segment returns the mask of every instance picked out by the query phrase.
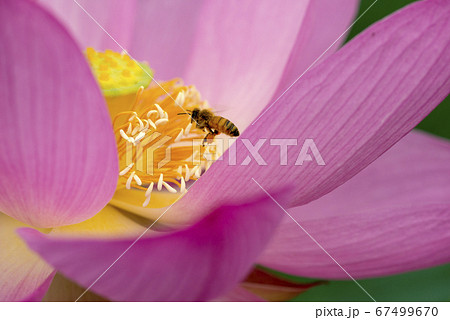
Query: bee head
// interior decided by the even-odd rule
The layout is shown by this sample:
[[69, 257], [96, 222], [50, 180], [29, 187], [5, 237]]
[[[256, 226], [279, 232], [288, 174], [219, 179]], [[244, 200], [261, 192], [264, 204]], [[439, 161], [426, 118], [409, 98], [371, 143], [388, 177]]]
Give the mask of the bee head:
[[194, 118], [194, 121], [198, 118], [200, 110], [199, 108], [195, 108], [192, 110], [186, 110], [186, 112], [180, 113], [178, 113], [178, 115], [182, 115], [186, 114], [190, 115], [193, 120]]
[[199, 108], [194, 108], [191, 112], [191, 116], [193, 120], [198, 119], [199, 114], [200, 110]]

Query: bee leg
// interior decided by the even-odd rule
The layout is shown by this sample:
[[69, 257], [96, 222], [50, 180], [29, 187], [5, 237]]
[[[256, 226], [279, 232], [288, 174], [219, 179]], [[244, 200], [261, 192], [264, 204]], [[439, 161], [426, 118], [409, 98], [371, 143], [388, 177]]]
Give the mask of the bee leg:
[[208, 132], [209, 131], [203, 140], [202, 145], [204, 147], [209, 139], [210, 138], [212, 138], [213, 139], [219, 132], [210, 128], [207, 128]]
[[202, 142], [202, 146], [205, 147], [206, 144], [209, 136], [210, 136], [210, 133], [208, 133], [205, 137]]

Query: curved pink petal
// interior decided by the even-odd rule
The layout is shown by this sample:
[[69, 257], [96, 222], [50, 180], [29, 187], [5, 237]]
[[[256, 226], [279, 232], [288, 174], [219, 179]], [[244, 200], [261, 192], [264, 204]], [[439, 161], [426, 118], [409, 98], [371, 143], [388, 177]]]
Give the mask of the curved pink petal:
[[68, 1], [52, 0], [36, 0], [49, 9], [70, 31], [82, 48], [93, 47], [99, 50], [112, 49], [119, 52], [122, 50], [120, 46], [127, 48], [130, 44], [133, 33], [137, 11], [137, 5], [136, 0], [97, 0], [93, 1], [87, 0]]
[[[282, 216], [273, 201], [267, 197], [250, 203], [234, 206], [223, 206], [213, 212], [204, 219], [188, 228], [156, 237], [142, 237], [92, 287], [93, 291], [112, 300], [157, 301], [209, 300], [215, 298], [234, 287], [250, 270], [254, 261], [264, 248]], [[65, 238], [45, 235], [31, 229], [21, 229], [20, 233], [28, 245], [63, 274], [84, 287], [88, 287], [137, 239], [121, 240], [96, 240]]]
[[45, 262], [34, 252], [29, 249], [16, 233], [17, 228], [21, 228], [26, 227], [26, 225], [5, 215], [0, 212], [0, 301], [40, 301], [43, 297], [54, 275], [54, 269]]
[[120, 52], [124, 47], [135, 59], [147, 61], [156, 72], [155, 76], [159, 79], [167, 79], [183, 76], [194, 42], [198, 22], [202, 19], [201, 12], [205, 1], [186, 1], [182, 0], [168, 1], [142, 1], [137, 0], [125, 1], [98, 0], [94, 1], [86, 0], [69, 1], [47, 0], [38, 0], [44, 3], [67, 25], [78, 41], [85, 48], [91, 46], [97, 49], [112, 49]]
[[[421, 133], [415, 132], [408, 135], [384, 155], [348, 182], [324, 197], [305, 206], [289, 209], [290, 213], [329, 253], [346, 271], [356, 278], [380, 276], [413, 270], [450, 262], [450, 180], [450, 142], [435, 138]], [[268, 248], [259, 259], [260, 263], [282, 271], [303, 276], [325, 278], [349, 278], [289, 217], [286, 216]]]
[[185, 77], [186, 82], [195, 85], [206, 99], [217, 109], [224, 109], [221, 113], [232, 120], [240, 128], [247, 127], [255, 117], [269, 101], [275, 91], [299, 32], [300, 26], [305, 16], [310, 0], [294, 0], [276, 3], [269, 1], [243, 1], [223, 2], [211, 1], [207, 3], [200, 15], [198, 28]]
[[297, 37], [296, 41], [285, 68], [277, 90], [274, 96], [275, 100], [284, 91], [304, 72], [314, 63], [314, 65], [329, 55], [336, 51], [346, 38], [346, 32], [357, 12], [360, 0], [346, 0], [342, 1], [326, 0], [321, 1], [310, 1], [299, 31]]
[[8, 215], [33, 226], [50, 227], [80, 222], [94, 215], [109, 201], [114, 192], [117, 181], [118, 164], [116, 148], [110, 120], [105, 103], [83, 55], [62, 26], [56, 20], [32, 1], [3, 1], [0, 11], [0, 39], [3, 47], [0, 53], [0, 68], [3, 74], [0, 85], [1, 106], [0, 133], [2, 140], [0, 147], [0, 210]]
[[[221, 161], [217, 161], [179, 202], [175, 204], [174, 211], [178, 212], [184, 207], [183, 217], [192, 219], [206, 212], [217, 199], [243, 199], [261, 191], [252, 178], [267, 190], [277, 189], [282, 185], [293, 185], [294, 193], [290, 206], [296, 206], [308, 203], [331, 191], [349, 179], [377, 158], [408, 132], [436, 106], [450, 92], [450, 33], [444, 31], [450, 29], [450, 3], [443, 1], [422, 1], [408, 7], [369, 28], [340, 50], [304, 75], [299, 82], [257, 121], [244, 132], [236, 143], [236, 158], [235, 165], [228, 159], [235, 154], [229, 148]], [[293, 139], [297, 146], [289, 146], [285, 165], [280, 164], [280, 146], [270, 145], [272, 139]], [[244, 138], [247, 144], [263, 146], [259, 149], [260, 161], [249, 153], [244, 144]]]

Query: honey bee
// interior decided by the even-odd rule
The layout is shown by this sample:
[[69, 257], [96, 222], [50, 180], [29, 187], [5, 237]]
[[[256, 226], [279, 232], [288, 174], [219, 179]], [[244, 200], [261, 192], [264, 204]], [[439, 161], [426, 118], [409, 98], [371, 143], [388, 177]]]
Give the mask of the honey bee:
[[209, 138], [213, 138], [217, 135], [221, 133], [225, 134], [229, 136], [239, 136], [240, 134], [238, 128], [230, 121], [224, 117], [215, 115], [211, 110], [207, 109], [194, 108], [193, 110], [186, 110], [189, 112], [183, 113], [179, 113], [179, 115], [184, 114], [190, 115], [191, 119], [191, 123], [195, 121], [197, 128], [208, 131], [204, 139], [202, 144], [204, 147]]

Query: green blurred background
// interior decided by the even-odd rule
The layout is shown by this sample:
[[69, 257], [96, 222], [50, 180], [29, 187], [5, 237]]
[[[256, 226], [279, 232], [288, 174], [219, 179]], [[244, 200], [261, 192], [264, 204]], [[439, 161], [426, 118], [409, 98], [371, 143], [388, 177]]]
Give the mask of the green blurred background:
[[[450, 301], [450, 263], [443, 266], [387, 277], [362, 280], [358, 281], [377, 301]], [[352, 280], [348, 281], [331, 281], [327, 284], [316, 287], [298, 296], [292, 301], [372, 301]], [[358, 21], [352, 28], [348, 36], [347, 42], [370, 25], [397, 10], [415, 1], [411, 0], [378, 0]], [[416, 127], [420, 129], [450, 139], [450, 96], [448, 96], [434, 111]], [[358, 17], [372, 4], [375, 0], [362, 0], [360, 6]], [[308, 279], [288, 277], [303, 282]]]

